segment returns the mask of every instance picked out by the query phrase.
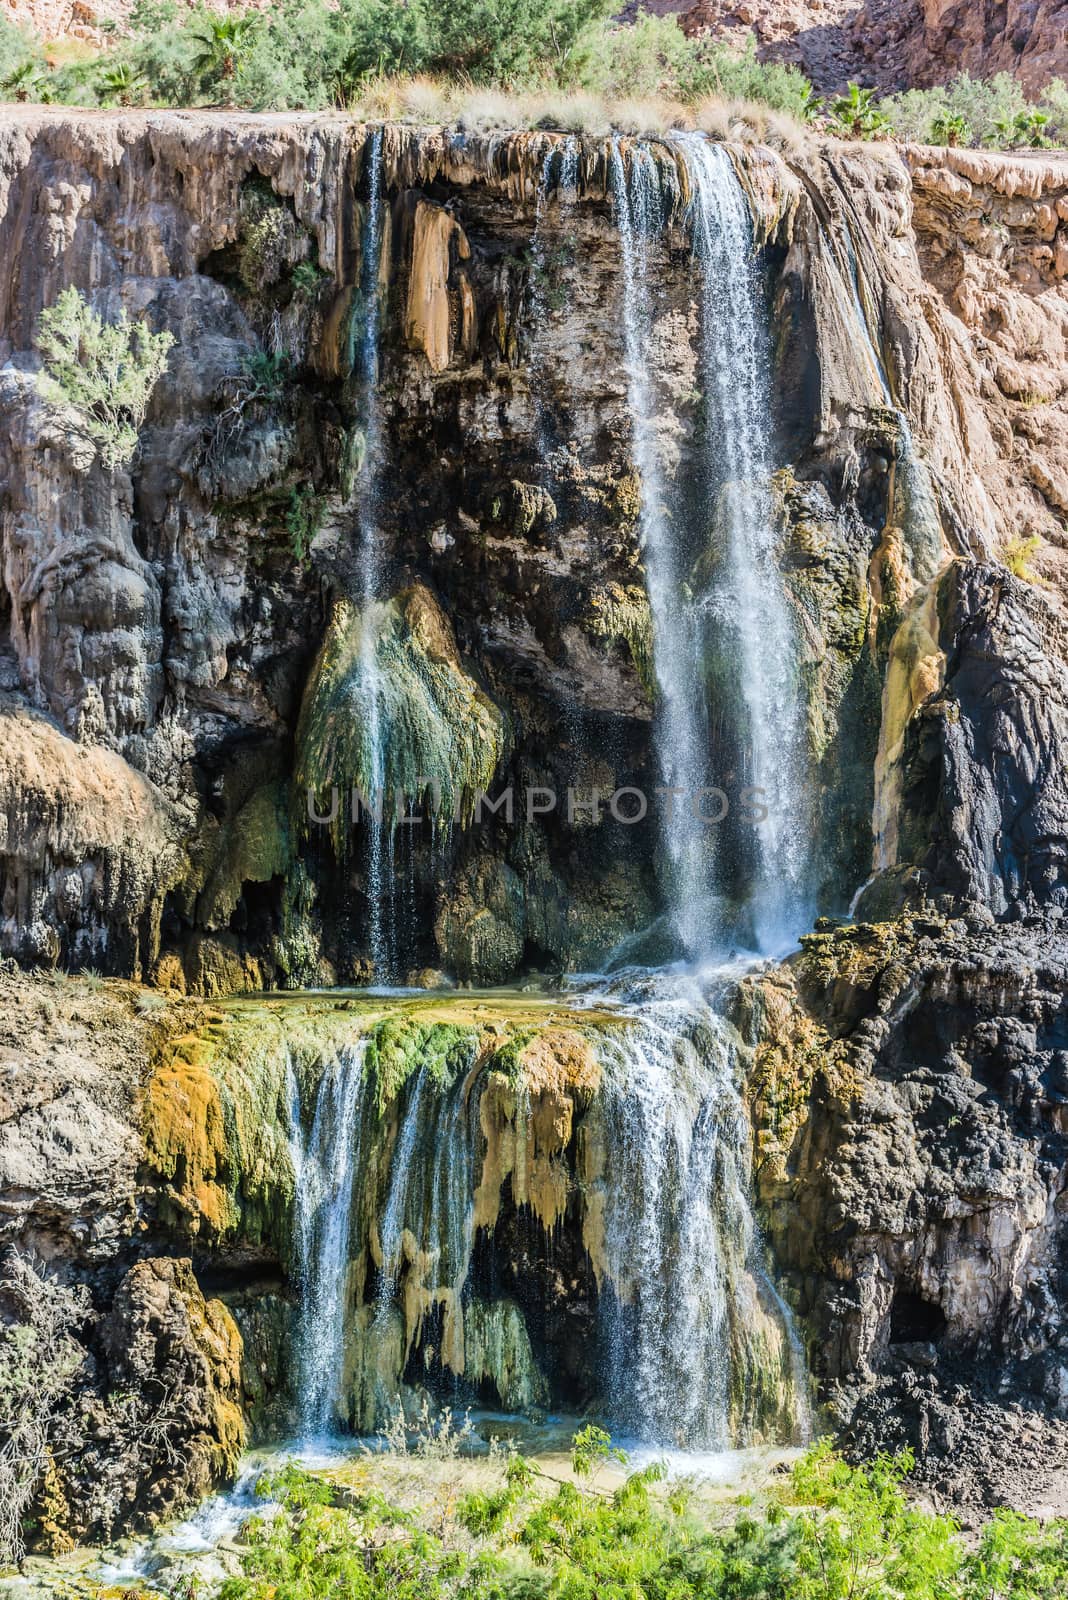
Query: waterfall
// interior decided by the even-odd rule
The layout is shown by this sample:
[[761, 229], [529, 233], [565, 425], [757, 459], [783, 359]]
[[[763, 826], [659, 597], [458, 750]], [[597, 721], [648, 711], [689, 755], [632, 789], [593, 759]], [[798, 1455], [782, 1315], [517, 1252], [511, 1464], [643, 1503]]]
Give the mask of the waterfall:
[[312, 1437], [328, 1434], [336, 1427], [339, 1411], [339, 1392], [345, 1361], [353, 1209], [360, 1170], [365, 1040], [344, 1047], [326, 1066], [319, 1083], [311, 1127], [305, 1138], [297, 1081], [291, 1062], [287, 1062], [290, 1114], [290, 1153], [295, 1178], [293, 1246], [301, 1297], [296, 1347], [296, 1386], [302, 1435]]
[[[292, 1365], [303, 1438], [321, 1438], [351, 1425], [370, 1431], [396, 1403], [408, 1372], [422, 1366], [430, 1383], [495, 1383], [503, 1403], [544, 1403], [550, 1395], [522, 1308], [538, 1315], [534, 1279], [512, 1299], [498, 1297], [492, 1286], [517, 1270], [510, 1253], [493, 1262], [498, 1240], [515, 1237], [501, 1222], [509, 1206], [553, 1232], [567, 1215], [590, 1251], [599, 1334], [595, 1358], [613, 1425], [656, 1444], [719, 1449], [744, 1440], [801, 1436], [805, 1421], [804, 1363], [789, 1315], [770, 1283], [749, 1198], [750, 1141], [731, 1029], [695, 986], [646, 975], [641, 988], [587, 995], [601, 1018], [589, 1035], [599, 1065], [600, 1087], [591, 1105], [580, 1094], [573, 1113], [582, 1124], [567, 1169], [559, 1164], [571, 1139], [550, 1154], [561, 1112], [558, 1088], [544, 1096], [546, 1055], [538, 1053], [532, 1081], [514, 1064], [510, 1079], [474, 1043], [450, 1045], [447, 1059], [433, 1026], [404, 1054], [410, 1069], [403, 1085], [389, 1092], [398, 1035], [389, 1019], [324, 1063], [310, 1119], [302, 1117], [296, 1071], [287, 1063], [291, 1157], [295, 1179], [292, 1273], [302, 1295]], [[520, 1044], [538, 1031], [525, 1026], [507, 1038]], [[551, 1199], [561, 1181], [570, 1199]]]
[[653, 983], [646, 984], [633, 1025], [606, 1040], [602, 1115], [609, 1189], [605, 1202], [605, 1263], [613, 1291], [604, 1297], [606, 1372], [611, 1411], [624, 1428], [660, 1445], [725, 1448], [747, 1432], [773, 1430], [801, 1436], [807, 1416], [797, 1339], [789, 1313], [771, 1287], [749, 1198], [750, 1156], [749, 1128], [728, 1028], [699, 996]]
[[775, 522], [770, 490], [772, 468], [770, 370], [770, 344], [748, 205], [727, 151], [697, 134], [680, 139], [692, 186], [691, 229], [701, 300], [700, 388], [706, 399], [702, 443], [702, 485], [710, 497], [718, 491], [717, 513], [725, 527], [725, 558], [699, 605], [709, 623], [734, 638], [748, 746], [748, 782], [765, 793], [768, 816], [760, 829], [756, 878], [749, 895], [758, 949], [771, 950], [791, 943], [809, 919], [806, 892], [809, 823], [804, 800], [806, 775], [794, 636], [777, 555]]
[[[647, 147], [631, 145], [628, 170], [617, 138], [610, 151], [610, 179], [622, 254], [624, 351], [634, 457], [642, 485], [640, 531], [653, 629], [658, 701], [654, 729], [658, 767], [664, 787], [693, 792], [707, 783], [708, 723], [697, 675], [700, 639], [695, 612], [683, 599], [684, 572], [677, 531], [667, 504], [667, 492], [656, 429], [657, 401], [650, 360], [655, 303], [649, 261], [649, 243], [660, 231], [663, 203], [657, 166]], [[714, 922], [707, 831], [686, 803], [674, 807], [663, 836], [663, 864], [672, 930], [688, 954], [697, 954]]]
[[[544, 1155], [547, 1121], [514, 1051], [509, 1066], [479, 1075], [499, 1030], [481, 1031], [467, 1054], [423, 1036], [402, 1061], [406, 1075], [385, 1094], [400, 1057], [387, 1036], [376, 1044], [371, 1089], [365, 1088], [365, 1045], [351, 1045], [323, 1070], [307, 1135], [295, 1100], [290, 1144], [297, 1184], [293, 1246], [302, 1292], [296, 1367], [305, 1432], [320, 1433], [354, 1414], [353, 1382], [400, 1382], [418, 1354], [429, 1376], [464, 1373], [466, 1316], [484, 1353], [522, 1311], [491, 1297], [498, 1214], [506, 1204], [542, 1219], [531, 1186], [566, 1195], [544, 1227], [581, 1226], [597, 1282], [601, 1364], [611, 1409], [624, 1428], [662, 1444], [720, 1448], [743, 1437], [801, 1432], [804, 1406], [799, 1348], [789, 1315], [768, 1279], [750, 1197], [750, 1137], [731, 1027], [696, 987], [651, 977], [641, 995], [591, 997], [593, 1004], [620, 1008], [620, 1023], [590, 1030], [602, 1082], [591, 1103], [567, 1109], [590, 1122], [570, 1154]], [[692, 432], [693, 473], [667, 472], [653, 337], [658, 309], [654, 249], [662, 234], [665, 208], [657, 162], [648, 146], [610, 144], [610, 176], [623, 260], [622, 332], [634, 462], [642, 483], [641, 535], [653, 629], [658, 696], [654, 728], [660, 781], [686, 795], [663, 831], [661, 865], [673, 936], [689, 956], [706, 956], [741, 927], [766, 950], [793, 934], [805, 911], [807, 823], [793, 632], [777, 558], [772, 500], [768, 339], [748, 208], [728, 154], [699, 137], [681, 136], [674, 149], [689, 173], [692, 283], [700, 328], [695, 367], [703, 402]], [[750, 788], [765, 789], [770, 815], [750, 856], [743, 906], [729, 923], [712, 829], [689, 804], [689, 796], [714, 785], [706, 660], [713, 648], [732, 660], [732, 698], [725, 710]], [[365, 411], [367, 453], [357, 503], [362, 608], [382, 606], [376, 518], [381, 446], [376, 388], [381, 244], [381, 134], [372, 137], [353, 369]], [[370, 939], [377, 977], [391, 975], [398, 957], [395, 923], [412, 898], [393, 870], [393, 834], [386, 816], [369, 825]], [[373, 626], [364, 626], [359, 667], [371, 692], [373, 777], [385, 788], [386, 700]], [[543, 219], [556, 169], [558, 191], [574, 188], [579, 145], [573, 140], [547, 156], [539, 184], [534, 249], [541, 293], [547, 259]], [[588, 1183], [578, 1171], [579, 1149], [603, 1155], [603, 1176]], [[547, 457], [548, 421], [534, 381], [537, 431]], [[397, 1363], [374, 1365], [388, 1338]]]
[[453, 1361], [463, 1349], [463, 1310], [460, 1302], [474, 1246], [473, 1206], [478, 1128], [470, 1119], [462, 1075], [449, 1085], [425, 1065], [416, 1070], [401, 1104], [399, 1126], [390, 1162], [379, 1228], [381, 1263], [376, 1314], [381, 1322], [402, 1291], [406, 1234], [419, 1256], [414, 1268], [409, 1264], [409, 1284], [444, 1311], [443, 1357]]
[[[706, 956], [734, 932], [719, 891], [714, 835], [689, 800], [717, 780], [709, 770], [711, 730], [707, 661], [714, 650], [731, 665], [729, 715], [748, 787], [763, 791], [768, 811], [752, 854], [738, 926], [764, 951], [791, 942], [808, 919], [806, 771], [794, 633], [777, 557], [772, 475], [769, 337], [747, 203], [728, 153], [699, 135], [682, 135], [677, 148], [689, 176], [693, 282], [700, 327], [696, 377], [701, 403], [694, 429], [696, 513], [667, 476], [659, 435], [654, 333], [658, 312], [652, 245], [662, 231], [664, 207], [656, 161], [646, 147], [611, 145], [610, 177], [621, 248], [623, 340], [634, 457], [642, 482], [641, 535], [653, 629], [658, 699], [653, 731], [661, 783], [681, 794], [663, 811], [662, 870], [672, 931], [688, 956]], [[750, 1201], [749, 1129], [726, 1022], [699, 996], [653, 982], [636, 1025], [611, 1043], [602, 1110], [611, 1186], [605, 1200], [605, 1261], [616, 1293], [608, 1296], [606, 1337], [611, 1403], [624, 1424], [663, 1443], [724, 1445], [739, 1432], [739, 1408], [774, 1416], [794, 1433], [803, 1428], [803, 1361], [791, 1319], [767, 1278]]]
[[[383, 190], [382, 129], [377, 127], [371, 135], [367, 163], [368, 199], [362, 232], [359, 277], [350, 334], [350, 361], [363, 428], [363, 458], [356, 489], [359, 603], [365, 614], [381, 597], [380, 540], [377, 516], [382, 444], [381, 408], [379, 397], [380, 291], [383, 226]], [[391, 851], [393, 827], [392, 815], [374, 813], [363, 818], [367, 836], [366, 877], [370, 953], [376, 978], [380, 981], [391, 976], [395, 951], [387, 898], [392, 892]], [[378, 630], [367, 625], [362, 634], [361, 673], [368, 690], [369, 802], [373, 808], [383, 800], [386, 805], [386, 733], [376, 654]]]
[[535, 326], [528, 365], [528, 379], [534, 408], [541, 486], [551, 493], [552, 477], [548, 460], [552, 443], [549, 422], [549, 411], [543, 391], [546, 365], [545, 333], [554, 309], [550, 283], [554, 264], [546, 237], [548, 217], [553, 194], [561, 205], [573, 198], [577, 188], [580, 147], [577, 137], [570, 136], [560, 143], [553, 141], [548, 145], [542, 163], [535, 199], [535, 214], [531, 253], [533, 271], [531, 277], [531, 300]]
[[705, 545], [717, 534], [721, 546], [711, 579], [695, 584], [692, 541], [680, 492], [669, 492], [657, 437], [657, 393], [650, 360], [657, 307], [649, 244], [660, 231], [663, 205], [656, 163], [647, 148], [631, 147], [628, 170], [618, 140], [611, 147], [611, 183], [621, 241], [624, 344], [634, 455], [643, 485], [641, 532], [654, 636], [654, 663], [659, 693], [654, 732], [661, 783], [681, 795], [664, 811], [665, 885], [674, 932], [688, 955], [706, 954], [729, 932], [717, 897], [714, 833], [691, 798], [717, 780], [709, 771], [710, 728], [706, 660], [711, 645], [732, 661], [732, 714], [744, 754], [746, 786], [763, 791], [769, 816], [760, 828], [743, 922], [761, 950], [789, 943], [806, 920], [808, 818], [805, 812], [803, 743], [793, 631], [776, 553], [771, 477], [769, 348], [749, 212], [729, 155], [698, 134], [678, 139], [693, 197], [688, 216], [700, 326], [697, 372], [702, 408], [695, 430], [695, 471]]

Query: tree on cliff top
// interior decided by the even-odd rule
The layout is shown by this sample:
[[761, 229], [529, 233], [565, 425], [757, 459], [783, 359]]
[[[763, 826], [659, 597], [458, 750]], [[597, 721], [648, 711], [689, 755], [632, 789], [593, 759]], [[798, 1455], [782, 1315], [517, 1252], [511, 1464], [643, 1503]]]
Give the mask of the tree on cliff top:
[[115, 323], [107, 323], [90, 307], [80, 292], [72, 286], [40, 314], [35, 342], [44, 360], [44, 370], [38, 380], [39, 393], [46, 402], [74, 411], [83, 434], [95, 444], [104, 466], [112, 470], [132, 458], [154, 386], [165, 369], [173, 337], [167, 330], [155, 335], [143, 321], [129, 321], [124, 311]]

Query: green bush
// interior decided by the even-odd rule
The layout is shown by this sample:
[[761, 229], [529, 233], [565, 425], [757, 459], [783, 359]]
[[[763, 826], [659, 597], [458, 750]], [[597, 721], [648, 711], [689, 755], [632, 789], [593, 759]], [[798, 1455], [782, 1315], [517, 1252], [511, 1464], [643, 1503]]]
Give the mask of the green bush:
[[89, 305], [77, 289], [69, 287], [38, 319], [36, 342], [45, 366], [38, 379], [38, 391], [46, 402], [72, 409], [85, 436], [96, 445], [102, 463], [111, 470], [131, 459], [154, 386], [165, 369], [173, 337], [167, 330], [155, 335], [143, 321], [129, 321], [124, 311], [115, 323], [106, 323]]
[[[1068, 1581], [1068, 1524], [1043, 1525], [1009, 1513], [997, 1513], [970, 1551], [960, 1542], [954, 1522], [911, 1505], [903, 1489], [911, 1458], [880, 1456], [864, 1467], [850, 1467], [825, 1444], [816, 1445], [799, 1461], [782, 1489], [766, 1493], [763, 1504], [751, 1502], [700, 1516], [685, 1485], [663, 1483], [663, 1468], [655, 1464], [627, 1477], [613, 1492], [597, 1485], [589, 1471], [617, 1455], [603, 1431], [591, 1426], [574, 1439], [575, 1482], [560, 1482], [516, 1454], [502, 1458], [499, 1484], [460, 1496], [411, 1483], [418, 1510], [401, 1510], [374, 1488], [338, 1490], [292, 1466], [262, 1483], [261, 1492], [281, 1502], [282, 1514], [247, 1526], [241, 1574], [223, 1583], [220, 1600], [448, 1600], [1062, 1600]], [[419, 1473], [421, 1464], [404, 1460], [404, 1469]]]
[[616, 98], [651, 98], [662, 96], [685, 98], [692, 93], [704, 70], [698, 46], [684, 35], [674, 16], [656, 16], [641, 12], [632, 24], [611, 25], [597, 31], [584, 44], [583, 53], [572, 62], [577, 86]]
[[181, 7], [176, 0], [138, 0], [129, 19], [131, 38], [118, 47], [120, 57], [149, 82], [151, 100], [170, 105], [190, 105], [198, 103], [206, 92], [200, 71], [192, 66], [194, 47], [192, 41], [200, 16], [200, 10]]
[[612, 12], [612, 0], [411, 0], [403, 7], [394, 0], [341, 0], [351, 30], [351, 46], [346, 57], [344, 77], [350, 91], [372, 75], [423, 72], [462, 79], [476, 85], [521, 89], [552, 81], [572, 81], [592, 39], [592, 30]]
[[[1050, 104], [1029, 105], [1020, 84], [1006, 72], [987, 80], [977, 80], [963, 73], [946, 85], [924, 90], [912, 90], [892, 97], [882, 104], [899, 138], [924, 143], [1001, 147], [1021, 147], [1068, 132], [1068, 93], [1058, 81], [1050, 85], [1045, 95], [1054, 97]], [[1048, 123], [1035, 122], [1035, 116], [1050, 118]]]
[[755, 35], [749, 34], [741, 51], [720, 46], [707, 49], [703, 57], [703, 72], [699, 88], [700, 94], [717, 95], [729, 100], [749, 100], [806, 120], [819, 107], [812, 86], [798, 68], [782, 63], [758, 61]]
[[1042, 105], [1050, 113], [1049, 135], [1052, 143], [1060, 147], [1068, 145], [1068, 86], [1063, 79], [1058, 78], [1051, 81], [1042, 93]]
[[328, 0], [285, 0], [265, 14], [265, 23], [253, 36], [239, 66], [234, 90], [235, 98], [253, 109], [320, 109], [338, 102], [343, 94], [345, 59], [352, 45], [351, 8], [332, 6]]
[[873, 90], [862, 88], [857, 83], [850, 83], [846, 94], [837, 97], [831, 104], [831, 128], [845, 138], [857, 139], [890, 138], [894, 131], [891, 119], [877, 101]]
[[28, 63], [36, 67], [39, 71], [43, 70], [43, 59], [36, 41], [4, 17], [0, 17], [0, 84], [8, 98], [17, 98], [12, 85], [16, 75], [23, 66]]

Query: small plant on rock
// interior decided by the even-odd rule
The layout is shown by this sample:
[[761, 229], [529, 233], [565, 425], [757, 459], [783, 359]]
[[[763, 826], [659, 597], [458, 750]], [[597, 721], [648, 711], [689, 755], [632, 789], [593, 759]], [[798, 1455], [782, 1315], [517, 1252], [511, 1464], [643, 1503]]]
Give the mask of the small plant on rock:
[[890, 137], [893, 131], [890, 119], [877, 103], [874, 90], [861, 88], [857, 83], [850, 83], [846, 94], [835, 99], [831, 107], [831, 129], [843, 137], [865, 140]]
[[937, 144], [955, 147], [967, 142], [969, 134], [968, 124], [963, 115], [946, 112], [934, 118], [931, 127], [932, 140]]
[[149, 96], [149, 85], [147, 79], [133, 67], [127, 63], [119, 63], [109, 68], [104, 74], [101, 81], [106, 97], [125, 107], [142, 106]]
[[46, 76], [37, 62], [28, 58], [19, 63], [13, 70], [9, 72], [0, 85], [5, 95], [19, 103], [40, 100], [46, 83]]
[[288, 353], [256, 350], [244, 357], [242, 365], [242, 375], [249, 387], [248, 401], [259, 400], [269, 404], [276, 404], [283, 397], [286, 385], [291, 375], [293, 363]]
[[1002, 551], [1002, 557], [1005, 565], [1012, 574], [1023, 581], [1042, 587], [1048, 587], [1047, 581], [1039, 576], [1033, 569], [1032, 562], [1045, 543], [1039, 534], [1021, 535], [1006, 542]]
[[39, 393], [46, 402], [72, 410], [84, 434], [95, 445], [104, 466], [112, 470], [132, 459], [154, 386], [165, 369], [174, 336], [168, 331], [153, 333], [145, 322], [129, 320], [124, 311], [114, 323], [107, 322], [93, 310], [78, 290], [71, 287], [39, 316], [36, 343], [45, 364], [38, 381]]
[[310, 485], [292, 489], [285, 519], [286, 528], [294, 558], [303, 565], [308, 561], [312, 544], [322, 525], [325, 506], [323, 498], [317, 494]]
[[291, 276], [291, 281], [294, 293], [299, 296], [310, 298], [316, 293], [325, 275], [315, 263], [310, 260], [305, 260], [298, 263], [293, 269]]

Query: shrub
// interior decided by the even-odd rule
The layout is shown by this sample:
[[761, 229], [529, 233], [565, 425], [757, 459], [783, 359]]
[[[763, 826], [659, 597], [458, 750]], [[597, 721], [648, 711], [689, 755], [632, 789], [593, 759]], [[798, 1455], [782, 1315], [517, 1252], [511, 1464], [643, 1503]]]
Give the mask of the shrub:
[[1020, 84], [1006, 72], [987, 80], [977, 80], [963, 73], [945, 85], [930, 89], [909, 91], [892, 97], [883, 103], [899, 138], [925, 143], [955, 143], [974, 146], [1012, 143], [1016, 117], [1026, 114], [1028, 107]]
[[999, 145], [1011, 148], [1047, 148], [1051, 142], [1047, 136], [1047, 130], [1051, 121], [1050, 114], [1034, 106], [1028, 106], [1009, 117], [998, 118], [994, 130]]
[[342, 66], [342, 80], [348, 92], [354, 92], [363, 81], [375, 76], [414, 75], [429, 69], [432, 56], [430, 24], [426, 6], [418, 1], [400, 8], [391, 0], [359, 0], [358, 4], [348, 6], [348, 49]]
[[263, 25], [256, 30], [239, 64], [233, 94], [241, 103], [255, 109], [325, 108], [342, 98], [345, 60], [351, 46], [351, 6], [330, 4], [330, 0], [285, 0], [263, 15]]
[[173, 337], [167, 330], [155, 335], [143, 321], [129, 321], [124, 311], [115, 323], [106, 323], [89, 305], [77, 289], [69, 288], [39, 316], [36, 343], [44, 359], [44, 372], [38, 378], [38, 388], [43, 400], [73, 409], [84, 435], [96, 445], [102, 463], [111, 470], [132, 458], [154, 386], [165, 369]]
[[599, 31], [585, 46], [581, 58], [572, 64], [582, 87], [616, 98], [642, 98], [669, 95], [681, 98], [691, 92], [702, 71], [699, 47], [682, 33], [675, 17], [640, 13], [632, 24], [613, 25]]
[[47, 75], [40, 63], [30, 57], [25, 57], [9, 71], [3, 80], [2, 87], [5, 94], [18, 103], [43, 100], [47, 86]]
[[1068, 1527], [1063, 1521], [1047, 1526], [1008, 1510], [997, 1510], [984, 1528], [977, 1546], [964, 1561], [965, 1600], [990, 1600], [990, 1596], [1021, 1600], [1061, 1600], [1068, 1590]]
[[1068, 86], [1062, 78], [1051, 80], [1043, 92], [1042, 103], [1050, 114], [1049, 134], [1052, 142], [1059, 146], [1068, 145]]
[[[785, 1488], [711, 1519], [696, 1514], [684, 1485], [659, 1488], [664, 1469], [656, 1464], [629, 1476], [611, 1493], [596, 1487], [580, 1472], [578, 1482], [559, 1482], [519, 1455], [496, 1453], [499, 1482], [459, 1497], [453, 1481], [432, 1476], [434, 1461], [403, 1448], [386, 1481], [403, 1489], [406, 1478], [413, 1510], [401, 1510], [363, 1479], [359, 1490], [337, 1489], [292, 1465], [263, 1482], [260, 1492], [280, 1502], [281, 1514], [246, 1526], [241, 1575], [225, 1580], [220, 1600], [322, 1600], [343, 1594], [353, 1600], [648, 1600], [943, 1600], [1061, 1600], [1068, 1577], [1068, 1524], [1043, 1526], [1011, 1513], [997, 1513], [971, 1551], [963, 1548], [952, 1520], [914, 1507], [903, 1490], [912, 1458], [880, 1456], [866, 1466], [853, 1468], [821, 1443], [796, 1463]], [[593, 1425], [574, 1438], [575, 1471], [613, 1454], [607, 1435]]]
[[611, 13], [613, 0], [413, 0], [401, 7], [392, 0], [347, 0], [352, 41], [345, 65], [345, 79], [350, 90], [374, 74], [433, 72], [467, 80], [474, 84], [519, 89], [551, 79], [562, 81], [575, 80], [594, 27]]
[[931, 123], [931, 134], [934, 142], [952, 147], [966, 142], [968, 134], [968, 124], [963, 116], [945, 111], [936, 116]]
[[106, 69], [102, 75], [101, 81], [106, 95], [120, 106], [135, 106], [144, 104], [149, 92], [149, 85], [145, 76], [129, 63], [120, 61]]
[[149, 84], [152, 98], [165, 104], [188, 105], [197, 103], [204, 91], [201, 71], [192, 65], [194, 52], [193, 36], [199, 22], [200, 12], [179, 7], [177, 0], [138, 0], [129, 18], [130, 39], [118, 48], [133, 70], [143, 75]]
[[0, 1326], [0, 1561], [19, 1560], [23, 1553], [23, 1519], [43, 1479], [54, 1469], [52, 1459], [57, 1417], [70, 1397], [85, 1360], [85, 1352], [73, 1335], [89, 1314], [88, 1292], [83, 1288], [68, 1288], [52, 1277], [36, 1259], [10, 1251], [0, 1282], [0, 1297], [11, 1320]]
[[758, 61], [755, 35], [749, 33], [741, 51], [723, 45], [707, 49], [703, 56], [703, 73], [697, 93], [703, 95], [716, 94], [728, 100], [749, 101], [792, 115], [803, 121], [811, 117], [820, 106], [811, 84], [798, 68], [783, 63]]
[[877, 103], [874, 90], [861, 88], [857, 83], [850, 83], [846, 94], [838, 97], [831, 103], [831, 129], [844, 137], [863, 140], [890, 137], [894, 130], [890, 118]]
[[17, 99], [17, 75], [28, 65], [36, 69], [39, 75], [43, 70], [43, 62], [38, 46], [27, 34], [4, 17], [0, 17], [0, 83], [5, 93]]
[[1007, 541], [1002, 550], [1004, 564], [1012, 574], [1023, 581], [1044, 587], [1048, 584], [1034, 572], [1032, 562], [1045, 543], [1039, 534], [1033, 534], [1029, 536], [1022, 535]]

